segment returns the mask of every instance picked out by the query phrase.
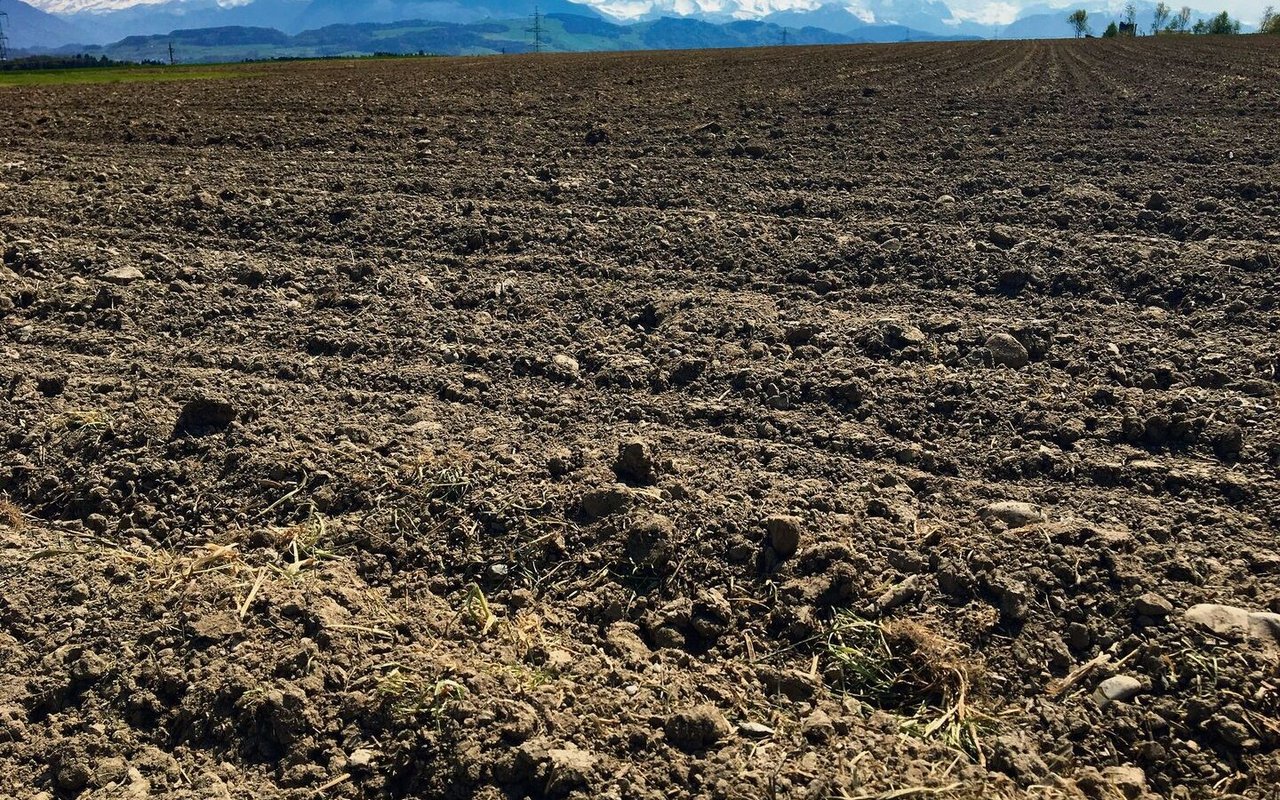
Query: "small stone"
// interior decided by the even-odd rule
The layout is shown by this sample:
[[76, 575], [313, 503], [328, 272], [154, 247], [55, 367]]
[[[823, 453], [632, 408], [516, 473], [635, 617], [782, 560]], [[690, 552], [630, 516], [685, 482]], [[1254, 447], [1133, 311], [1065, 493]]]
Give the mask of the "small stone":
[[1047, 517], [1040, 507], [1030, 503], [1015, 501], [1005, 501], [991, 504], [983, 508], [980, 513], [981, 518], [991, 527], [1002, 527], [1006, 529], [1015, 529], [1046, 521]]
[[787, 558], [792, 556], [798, 551], [801, 540], [801, 521], [798, 517], [787, 515], [774, 515], [767, 518], [764, 523], [769, 537], [770, 544], [780, 557]]
[[676, 712], [667, 719], [664, 728], [668, 742], [679, 749], [690, 753], [704, 750], [716, 744], [730, 734], [731, 728], [722, 713], [714, 705], [707, 704]]
[[922, 592], [922, 578], [918, 575], [911, 575], [883, 592], [875, 601], [875, 610], [882, 615], [916, 599]]
[[1141, 616], [1156, 618], [1162, 618], [1168, 616], [1173, 610], [1173, 605], [1169, 600], [1154, 592], [1148, 592], [1138, 597], [1134, 607], [1135, 613]]
[[636, 439], [619, 445], [618, 457], [614, 465], [614, 471], [622, 480], [641, 485], [652, 485], [658, 482], [658, 465], [652, 449], [645, 441]]
[[1025, 347], [1013, 336], [1007, 333], [997, 333], [986, 339], [985, 346], [991, 354], [994, 363], [1015, 369], [1025, 366], [1029, 363], [1029, 354]]
[[1102, 708], [1114, 702], [1127, 702], [1142, 692], [1143, 688], [1141, 681], [1130, 676], [1118, 675], [1101, 682], [1093, 694], [1094, 701]]
[[1245, 637], [1249, 631], [1249, 610], [1237, 607], [1214, 604], [1197, 604], [1188, 609], [1184, 615], [1186, 620], [1210, 632], [1227, 637]]
[[121, 267], [108, 271], [102, 275], [102, 279], [107, 282], [119, 285], [126, 285], [145, 278], [145, 275], [137, 267]]
[[773, 736], [775, 732], [774, 729], [761, 723], [753, 722], [743, 722], [738, 724], [738, 730], [741, 735], [751, 738], [767, 738]]
[[580, 366], [578, 360], [563, 354], [555, 354], [547, 368], [548, 376], [555, 380], [565, 383], [575, 383], [580, 377]]
[[1167, 211], [1171, 206], [1170, 202], [1164, 195], [1159, 192], [1152, 192], [1149, 196], [1145, 204], [1145, 208], [1152, 211]]
[[376, 757], [376, 753], [372, 750], [365, 748], [360, 748], [353, 751], [348, 759], [348, 765], [354, 768], [364, 768], [370, 766]]
[[925, 345], [928, 341], [926, 334], [917, 326], [896, 319], [880, 319], [876, 324], [885, 347], [894, 350], [900, 350]]
[[1092, 643], [1092, 637], [1087, 626], [1080, 623], [1071, 623], [1068, 627], [1067, 631], [1068, 639], [1068, 644], [1074, 651], [1083, 651], [1088, 649]]
[[954, 197], [948, 194], [943, 194], [937, 198], [935, 202], [941, 205], [946, 205], [953, 204], [957, 201]]
[[1006, 250], [1011, 248], [1018, 244], [1021, 240], [1019, 236], [1009, 227], [1002, 225], [994, 225], [989, 232], [988, 237], [992, 244]]

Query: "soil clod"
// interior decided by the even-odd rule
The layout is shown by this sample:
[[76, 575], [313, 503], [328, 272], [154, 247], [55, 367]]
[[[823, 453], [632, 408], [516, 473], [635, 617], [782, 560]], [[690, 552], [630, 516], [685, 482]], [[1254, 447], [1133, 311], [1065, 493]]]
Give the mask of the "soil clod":
[[239, 412], [230, 402], [217, 397], [205, 396], [188, 401], [183, 407], [174, 428], [174, 436], [187, 436], [198, 437], [210, 435], [226, 430], [235, 420]]
[[664, 727], [667, 741], [675, 747], [690, 753], [702, 751], [714, 746], [730, 734], [731, 729], [723, 714], [713, 705], [705, 704], [696, 707], [676, 712], [669, 716]]
[[781, 558], [789, 558], [795, 555], [799, 548], [802, 540], [802, 521], [798, 517], [790, 515], [774, 515], [765, 519], [764, 523], [770, 545]]

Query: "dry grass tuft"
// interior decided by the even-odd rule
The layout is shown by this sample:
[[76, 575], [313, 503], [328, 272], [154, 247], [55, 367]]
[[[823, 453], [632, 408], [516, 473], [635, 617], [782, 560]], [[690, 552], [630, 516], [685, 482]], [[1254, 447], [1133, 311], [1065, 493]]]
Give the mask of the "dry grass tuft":
[[5, 499], [0, 499], [0, 525], [8, 527], [16, 531], [20, 531], [24, 529], [26, 525], [25, 517], [19, 508], [11, 502]]
[[874, 622], [841, 612], [833, 624], [827, 640], [828, 661], [839, 676], [839, 688], [879, 708], [903, 715], [903, 731], [924, 738], [935, 738], [966, 753], [980, 763], [985, 763], [979, 732], [993, 721], [970, 704], [975, 685], [982, 679], [983, 667], [963, 646], [944, 637], [920, 623], [906, 620]]

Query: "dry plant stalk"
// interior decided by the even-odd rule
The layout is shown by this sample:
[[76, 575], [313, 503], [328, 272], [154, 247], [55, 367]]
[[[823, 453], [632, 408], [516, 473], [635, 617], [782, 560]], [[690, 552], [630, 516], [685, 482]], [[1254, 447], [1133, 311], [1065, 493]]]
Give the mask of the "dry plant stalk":
[[16, 531], [22, 531], [26, 525], [25, 517], [19, 508], [7, 499], [0, 499], [0, 524], [11, 528]]

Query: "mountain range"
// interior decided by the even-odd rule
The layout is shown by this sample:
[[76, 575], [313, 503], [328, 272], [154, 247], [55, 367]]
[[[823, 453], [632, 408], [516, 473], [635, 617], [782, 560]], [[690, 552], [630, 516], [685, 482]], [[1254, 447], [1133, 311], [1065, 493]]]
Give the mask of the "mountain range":
[[[215, 29], [244, 48], [243, 37], [272, 39], [265, 34], [230, 33], [230, 29], [271, 30], [278, 42], [255, 41], [256, 53], [311, 51], [361, 53], [377, 43], [379, 52], [391, 51], [395, 41], [407, 49], [446, 53], [512, 51], [530, 42], [526, 28], [535, 8], [549, 19], [552, 49], [631, 49], [637, 47], [709, 47], [791, 43], [829, 43], [978, 38], [1051, 38], [1071, 35], [1066, 8], [1043, 5], [1028, 6], [1008, 25], [991, 25], [960, 17], [942, 0], [844, 0], [804, 7], [818, 0], [465, 0], [30, 0], [0, 0], [0, 10], [8, 14], [9, 47], [22, 52], [84, 51], [117, 54], [136, 49], [139, 37], [174, 37], [203, 29]], [[1097, 33], [1119, 15], [1123, 0], [1090, 0], [1070, 7], [1087, 9]], [[413, 33], [398, 37], [366, 27], [414, 20]], [[1154, 2], [1138, 2], [1140, 30], [1149, 28]]]

